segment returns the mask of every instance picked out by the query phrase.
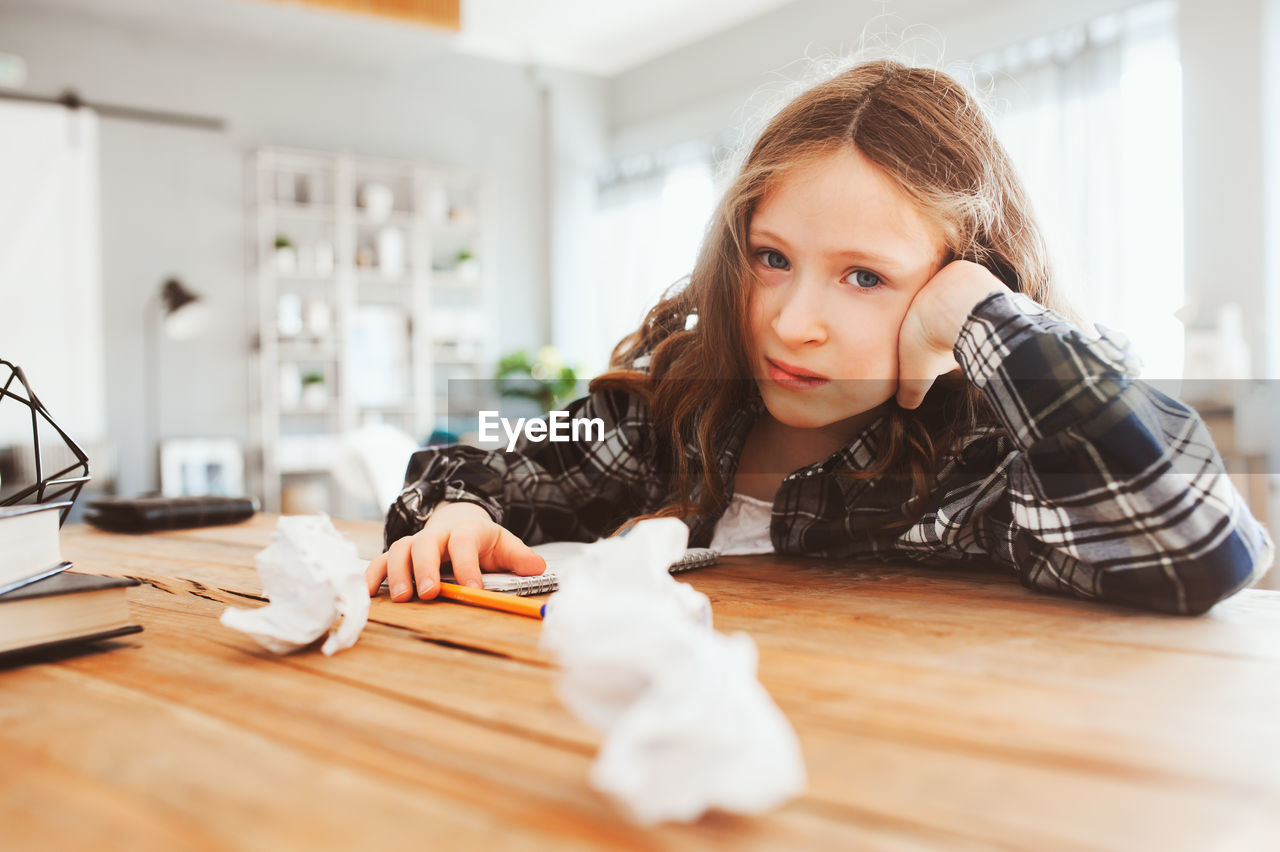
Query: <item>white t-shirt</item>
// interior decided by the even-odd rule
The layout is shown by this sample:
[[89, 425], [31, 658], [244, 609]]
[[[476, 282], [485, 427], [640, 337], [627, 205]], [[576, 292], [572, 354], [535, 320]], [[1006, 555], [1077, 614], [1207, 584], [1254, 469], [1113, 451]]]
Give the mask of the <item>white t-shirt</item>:
[[773, 503], [735, 492], [732, 496], [729, 505], [717, 523], [710, 547], [724, 555], [774, 553], [769, 530]]

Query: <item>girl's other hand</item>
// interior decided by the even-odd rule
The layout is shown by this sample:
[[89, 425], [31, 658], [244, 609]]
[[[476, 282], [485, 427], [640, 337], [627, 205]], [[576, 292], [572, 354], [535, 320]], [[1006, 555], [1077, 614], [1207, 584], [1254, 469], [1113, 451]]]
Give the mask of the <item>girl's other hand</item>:
[[442, 503], [431, 514], [422, 530], [395, 542], [382, 554], [372, 560], [365, 573], [370, 595], [376, 596], [383, 579], [387, 579], [391, 599], [398, 602], [412, 600], [416, 588], [418, 598], [431, 599], [438, 595], [440, 588], [440, 567], [446, 559], [452, 563], [454, 576], [459, 584], [482, 588], [481, 571], [510, 571], [522, 575], [539, 575], [545, 568], [545, 561], [513, 534], [494, 522], [484, 509], [471, 502]]
[[960, 260], [949, 263], [933, 276], [916, 294], [905, 316], [899, 332], [899, 380], [897, 402], [902, 408], [913, 409], [919, 406], [937, 377], [958, 369], [953, 350], [961, 328], [974, 307], [991, 293], [1010, 289], [984, 267], [973, 262]]

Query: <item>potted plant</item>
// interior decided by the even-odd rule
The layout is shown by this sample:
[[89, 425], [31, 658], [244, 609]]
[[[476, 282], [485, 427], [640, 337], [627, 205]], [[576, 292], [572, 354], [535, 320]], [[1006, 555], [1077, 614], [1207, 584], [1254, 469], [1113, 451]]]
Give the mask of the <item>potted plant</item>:
[[304, 406], [311, 409], [322, 409], [328, 404], [328, 396], [324, 374], [318, 371], [313, 370], [304, 373], [301, 379], [302, 387], [301, 399]]
[[276, 270], [281, 273], [293, 273], [297, 267], [297, 252], [291, 239], [283, 234], [277, 234], [274, 241]]
[[537, 358], [531, 361], [528, 354], [522, 350], [507, 354], [499, 360], [495, 374], [498, 392], [502, 397], [530, 399], [537, 403], [543, 412], [551, 411], [576, 396], [577, 374], [574, 368], [563, 363], [562, 356], [554, 346], [544, 346], [538, 352]]
[[473, 281], [477, 279], [479, 274], [479, 269], [478, 262], [474, 255], [469, 249], [463, 248], [456, 254], [454, 267], [460, 279], [468, 281]]

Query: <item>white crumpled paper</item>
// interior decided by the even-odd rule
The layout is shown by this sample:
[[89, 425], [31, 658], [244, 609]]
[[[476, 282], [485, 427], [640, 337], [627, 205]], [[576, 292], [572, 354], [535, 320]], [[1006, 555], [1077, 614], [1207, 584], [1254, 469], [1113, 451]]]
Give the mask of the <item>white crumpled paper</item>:
[[366, 623], [371, 600], [363, 577], [367, 561], [359, 559], [355, 546], [343, 538], [325, 515], [280, 517], [270, 545], [256, 555], [255, 561], [269, 606], [249, 610], [230, 607], [220, 616], [223, 625], [248, 634], [273, 653], [285, 654], [303, 647], [329, 634], [321, 649], [326, 656], [353, 646]]
[[576, 558], [557, 564], [561, 589], [549, 600], [540, 642], [561, 665], [558, 693], [572, 713], [603, 733], [603, 743], [589, 778], [595, 788], [616, 799], [636, 822], [691, 821], [712, 808], [747, 814], [760, 814], [803, 791], [807, 781], [798, 741], [789, 723], [756, 678], [756, 646], [746, 633], [725, 636], [712, 629], [707, 597], [673, 578], [666, 569], [685, 551], [688, 528], [676, 519], [651, 519], [636, 524], [627, 535], [603, 540], [585, 548]]

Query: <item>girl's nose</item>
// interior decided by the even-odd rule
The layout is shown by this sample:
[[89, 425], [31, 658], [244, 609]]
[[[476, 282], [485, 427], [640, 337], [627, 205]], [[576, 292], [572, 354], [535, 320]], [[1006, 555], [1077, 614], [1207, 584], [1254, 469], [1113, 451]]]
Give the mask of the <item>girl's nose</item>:
[[798, 281], [782, 294], [772, 324], [775, 332], [784, 344], [795, 346], [826, 341], [827, 327], [821, 297], [822, 289], [817, 282]]

